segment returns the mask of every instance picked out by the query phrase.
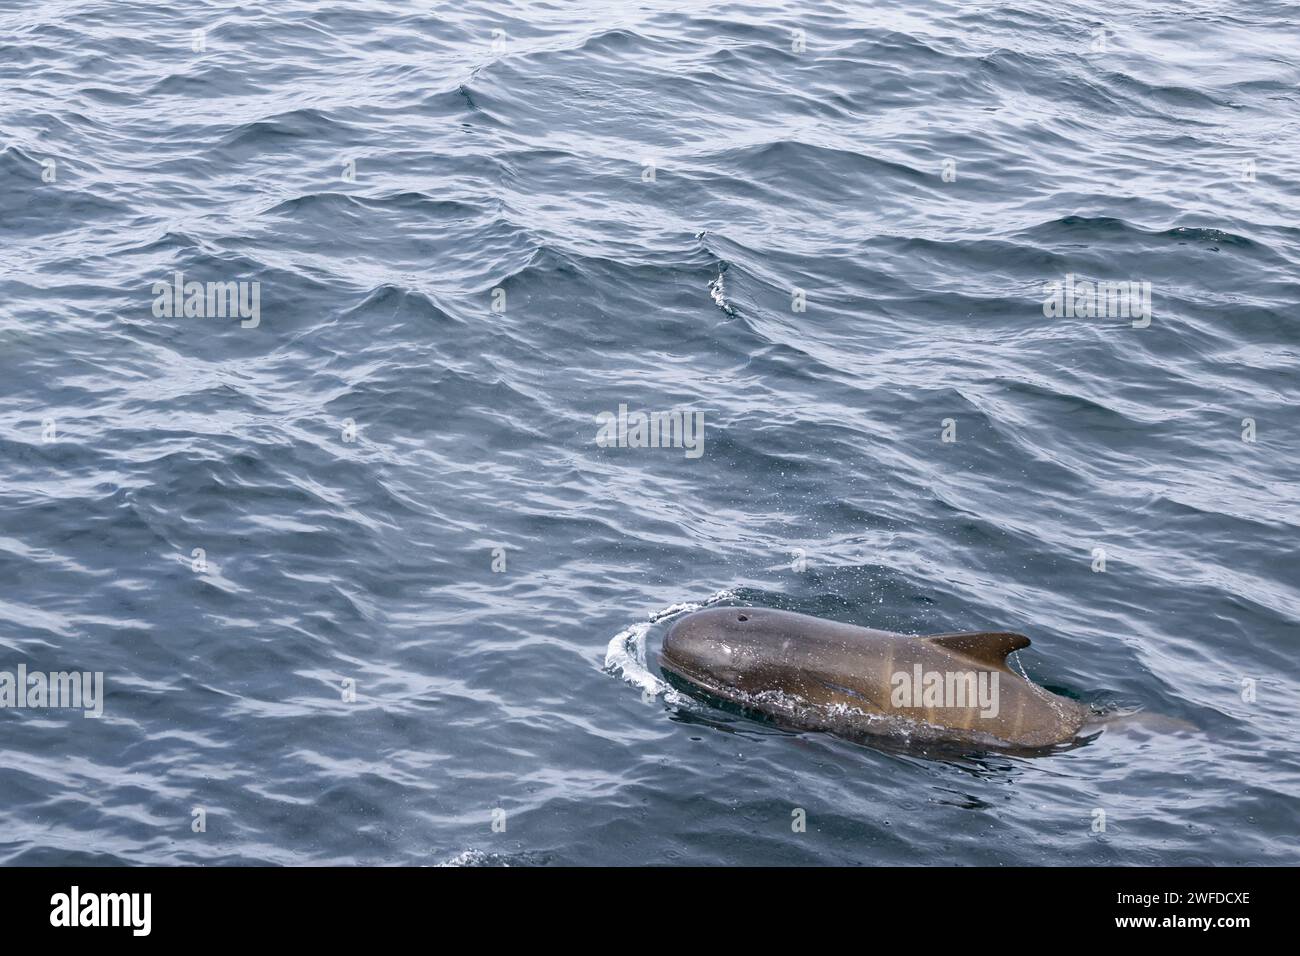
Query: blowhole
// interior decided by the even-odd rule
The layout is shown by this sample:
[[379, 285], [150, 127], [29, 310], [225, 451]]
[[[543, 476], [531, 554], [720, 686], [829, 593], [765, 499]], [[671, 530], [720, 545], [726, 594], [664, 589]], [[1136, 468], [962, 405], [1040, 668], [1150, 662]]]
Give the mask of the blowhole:
[[747, 615], [739, 614], [737, 620], [743, 622], [747, 621], [748, 619]]

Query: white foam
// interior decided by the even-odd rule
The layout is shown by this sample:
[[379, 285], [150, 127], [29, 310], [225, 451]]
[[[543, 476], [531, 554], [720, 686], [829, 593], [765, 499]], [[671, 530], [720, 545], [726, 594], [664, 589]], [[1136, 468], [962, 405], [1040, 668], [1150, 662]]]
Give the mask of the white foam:
[[718, 277], [710, 282], [709, 287], [709, 291], [712, 298], [716, 305], [729, 315], [735, 315], [735, 310], [727, 300], [725, 296], [725, 290], [723, 274], [720, 270]]
[[[487, 865], [495, 861], [493, 856], [481, 850], [475, 849], [467, 849], [453, 857], [437, 864], [436, 867], [473, 867]], [[500, 865], [509, 866], [507, 862]]]
[[685, 702], [685, 698], [664, 681], [649, 670], [646, 659], [646, 637], [653, 626], [669, 619], [734, 597], [736, 593], [728, 588], [715, 593], [701, 602], [685, 602], [671, 605], [649, 615], [646, 620], [631, 624], [613, 637], [607, 648], [604, 667], [605, 671], [640, 689], [644, 693], [656, 696], [663, 695], [666, 702], [677, 705]]

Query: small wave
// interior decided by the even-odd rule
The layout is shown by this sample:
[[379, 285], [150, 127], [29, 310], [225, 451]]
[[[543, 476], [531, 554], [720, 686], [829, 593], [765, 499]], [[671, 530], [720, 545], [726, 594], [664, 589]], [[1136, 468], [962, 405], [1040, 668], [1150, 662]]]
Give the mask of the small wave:
[[653, 626], [684, 613], [692, 612], [735, 597], [736, 591], [724, 588], [701, 602], [686, 602], [671, 605], [649, 615], [646, 620], [631, 624], [612, 638], [607, 648], [604, 666], [605, 671], [654, 696], [663, 695], [666, 702], [676, 704], [684, 703], [686, 699], [669, 685], [651, 672], [647, 666], [645, 638]]
[[352, 130], [349, 125], [331, 116], [325, 110], [313, 108], [299, 108], [238, 125], [226, 131], [221, 145], [223, 149], [250, 147], [263, 148], [278, 143], [313, 140], [318, 141], [339, 142]]

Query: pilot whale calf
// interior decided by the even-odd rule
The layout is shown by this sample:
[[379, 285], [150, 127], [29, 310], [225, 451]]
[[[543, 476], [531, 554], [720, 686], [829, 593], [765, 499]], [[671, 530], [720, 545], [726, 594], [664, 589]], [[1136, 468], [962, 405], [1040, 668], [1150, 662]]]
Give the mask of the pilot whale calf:
[[866, 628], [768, 608], [724, 607], [696, 611], [677, 620], [665, 635], [659, 665], [670, 679], [791, 726], [854, 735], [904, 735], [913, 739], [1040, 749], [1073, 740], [1092, 715], [1088, 707], [1043, 689], [1008, 668], [1006, 655], [1031, 645], [1027, 636], [1003, 632], [977, 632], [915, 636]]

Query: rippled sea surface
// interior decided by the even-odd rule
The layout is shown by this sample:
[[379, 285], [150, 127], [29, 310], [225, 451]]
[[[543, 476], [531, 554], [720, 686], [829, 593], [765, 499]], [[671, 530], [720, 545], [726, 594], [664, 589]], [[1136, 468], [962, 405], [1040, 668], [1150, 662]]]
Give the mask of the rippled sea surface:
[[[1298, 466], [1300, 462], [1300, 19], [1284, 2], [567, 2], [171, 4], [167, 2], [4, 3], [0, 33], [0, 669], [103, 671], [107, 697], [98, 721], [64, 709], [0, 711], [0, 858], [9, 863], [522, 864], [1239, 864], [1300, 862]], [[1018, 659], [1033, 680], [1112, 713], [1141, 708], [1143, 718], [1055, 756], [937, 755], [790, 732], [659, 694], [653, 660], [671, 605], [719, 601], [770, 605], [903, 632], [1018, 629], [1034, 640]], [[598, 446], [596, 416], [619, 409], [703, 413], [704, 451]], [[1149, 281], [1152, 318], [1045, 314], [1048, 282]], [[257, 318], [159, 315], [159, 299], [179, 271], [184, 281], [258, 283]]]

